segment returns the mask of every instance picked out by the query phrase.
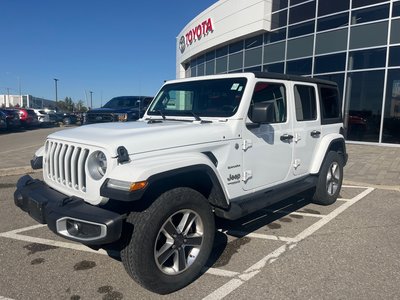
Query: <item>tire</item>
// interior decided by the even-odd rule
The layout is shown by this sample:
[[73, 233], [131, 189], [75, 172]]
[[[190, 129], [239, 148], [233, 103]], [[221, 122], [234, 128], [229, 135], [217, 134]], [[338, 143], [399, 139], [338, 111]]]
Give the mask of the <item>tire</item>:
[[160, 294], [168, 294], [184, 287], [196, 279], [201, 273], [203, 267], [207, 261], [211, 252], [214, 240], [215, 229], [214, 218], [211, 208], [207, 200], [198, 192], [189, 188], [175, 188], [160, 195], [149, 208], [142, 212], [133, 212], [128, 215], [124, 239], [126, 239], [121, 252], [121, 259], [128, 274], [139, 284], [150, 291]]
[[342, 184], [343, 178], [343, 159], [341, 155], [334, 151], [329, 151], [325, 159], [320, 170], [316, 188], [314, 194], [312, 198], [312, 202], [318, 204], [325, 205], [329, 205], [334, 203], [337, 199], [339, 195]]

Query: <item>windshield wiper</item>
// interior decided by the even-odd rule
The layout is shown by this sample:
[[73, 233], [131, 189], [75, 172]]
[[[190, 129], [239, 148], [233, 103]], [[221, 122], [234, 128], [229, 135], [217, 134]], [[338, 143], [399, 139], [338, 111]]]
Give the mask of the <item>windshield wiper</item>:
[[192, 111], [189, 112], [192, 114], [196, 121], [202, 121], [202, 119], [196, 114]]

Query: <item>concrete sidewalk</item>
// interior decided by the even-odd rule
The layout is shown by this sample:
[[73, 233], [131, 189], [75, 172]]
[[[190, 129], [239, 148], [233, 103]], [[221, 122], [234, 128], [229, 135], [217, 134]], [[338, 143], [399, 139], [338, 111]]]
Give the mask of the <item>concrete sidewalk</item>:
[[383, 188], [386, 186], [400, 191], [400, 147], [375, 146], [354, 144], [347, 144], [347, 151], [349, 155], [349, 159], [344, 171], [344, 179], [347, 184], [368, 185], [375, 185]]
[[[400, 147], [375, 146], [354, 144], [347, 144], [347, 150], [349, 157], [348, 163], [344, 169], [344, 181], [346, 184], [375, 186], [383, 188], [395, 189], [400, 191]], [[33, 172], [29, 164], [32, 157], [36, 149], [32, 148], [27, 148], [17, 154], [12, 152], [14, 159], [8, 161], [7, 168], [0, 168], [0, 176], [17, 175]]]

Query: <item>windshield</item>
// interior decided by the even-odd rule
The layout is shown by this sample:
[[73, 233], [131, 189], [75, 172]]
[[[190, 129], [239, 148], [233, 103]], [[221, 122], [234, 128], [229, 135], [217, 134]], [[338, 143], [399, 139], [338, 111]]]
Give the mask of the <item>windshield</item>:
[[[148, 98], [144, 99], [139, 97], [127, 96], [126, 97], [122, 96], [123, 97], [117, 97], [113, 98], [109, 101], [102, 107], [107, 108], [135, 108], [135, 107], [139, 108], [139, 100], [141, 103], [141, 107], [148, 105], [148, 101], [143, 101], [147, 99]], [[151, 102], [151, 97], [150, 100]]]
[[147, 113], [150, 115], [175, 116], [189, 116], [212, 117], [229, 117], [235, 114], [239, 106], [247, 80], [246, 78], [230, 78], [224, 79], [203, 80], [168, 84], [164, 86], [155, 99]]

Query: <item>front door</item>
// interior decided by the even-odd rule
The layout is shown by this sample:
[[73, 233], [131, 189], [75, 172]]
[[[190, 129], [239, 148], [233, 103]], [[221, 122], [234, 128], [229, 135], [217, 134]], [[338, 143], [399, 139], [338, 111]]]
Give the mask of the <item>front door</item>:
[[[260, 81], [255, 86], [246, 123], [247, 125], [243, 133], [243, 171], [242, 182], [244, 190], [256, 189], [265, 187], [285, 181], [291, 172], [291, 167], [293, 147], [293, 131], [288, 112], [287, 94], [286, 92], [288, 87], [281, 83], [265, 81]], [[272, 104], [273, 108], [273, 115], [270, 122], [266, 124], [257, 125], [251, 122], [252, 114], [252, 106], [258, 102], [267, 102]]]

